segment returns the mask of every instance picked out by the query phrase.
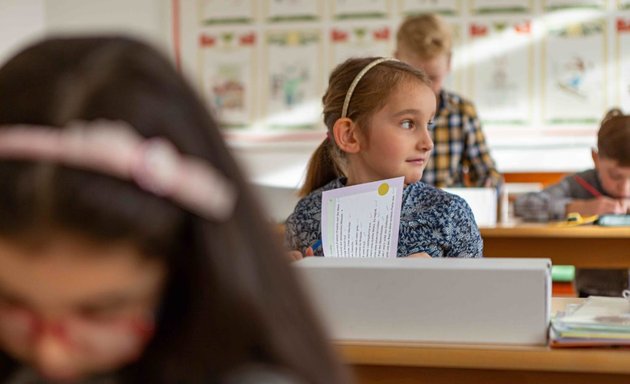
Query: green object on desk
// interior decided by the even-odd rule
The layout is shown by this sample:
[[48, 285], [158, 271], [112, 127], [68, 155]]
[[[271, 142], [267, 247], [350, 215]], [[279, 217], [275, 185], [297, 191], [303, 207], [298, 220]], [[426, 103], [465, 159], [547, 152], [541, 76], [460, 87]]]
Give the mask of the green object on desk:
[[552, 282], [572, 282], [575, 278], [575, 266], [571, 265], [554, 265], [551, 270]]

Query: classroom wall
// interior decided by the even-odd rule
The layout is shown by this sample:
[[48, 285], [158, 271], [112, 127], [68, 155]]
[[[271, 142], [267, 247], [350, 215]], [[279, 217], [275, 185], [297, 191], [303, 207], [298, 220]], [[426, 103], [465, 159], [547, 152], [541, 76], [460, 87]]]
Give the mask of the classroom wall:
[[2, 63], [25, 43], [40, 36], [44, 33], [45, 19], [44, 4], [44, 0], [0, 0], [0, 64]]
[[4, 62], [9, 57], [18, 49], [28, 43], [45, 35], [88, 33], [117, 33], [128, 34], [146, 39], [172, 55], [171, 42], [171, 0], [9, 0], [0, 0], [0, 62]]
[[[4, 60], [20, 46], [44, 34], [66, 34], [92, 32], [110, 32], [129, 33], [149, 40], [170, 54], [174, 55], [173, 34], [173, 4], [190, 5], [194, 0], [0, 0], [0, 62]], [[569, 172], [591, 167], [589, 149], [594, 143], [594, 138], [578, 138], [559, 143], [553, 141], [537, 140], [511, 140], [499, 139], [489, 136], [488, 140], [500, 170], [507, 172], [533, 172], [550, 171]], [[234, 152], [255, 181], [266, 186], [292, 188], [300, 184], [310, 154], [323, 137], [323, 132], [319, 132], [310, 140], [298, 142], [266, 143], [256, 143], [230, 142]], [[197, 63], [183, 54], [183, 69], [192, 81], [198, 80]]]
[[[572, 172], [592, 167], [589, 150], [594, 144], [598, 122], [608, 107], [618, 105], [621, 74], [617, 70], [620, 43], [625, 36], [617, 38], [616, 22], [630, 15], [627, 2], [612, 0], [532, 0], [528, 1], [456, 0], [433, 1], [415, 0], [375, 0], [369, 1], [307, 0], [250, 0], [225, 2], [209, 0], [180, 0], [180, 55], [209, 105], [217, 111], [232, 146], [259, 183], [289, 186], [298, 185], [310, 154], [324, 137], [319, 105], [329, 70], [346, 57], [356, 55], [392, 55], [396, 28], [407, 14], [430, 9], [441, 10], [456, 32], [453, 71], [447, 87], [471, 98], [478, 106], [492, 153], [501, 172]], [[560, 89], [563, 83], [573, 79], [571, 65], [586, 57], [588, 90], [567, 97]], [[297, 102], [282, 89], [284, 83], [300, 82]], [[502, 76], [504, 84], [492, 86]], [[580, 57], [574, 58], [576, 47]]]
[[65, 34], [91, 32], [123, 33], [147, 39], [153, 43], [171, 52], [169, 45], [170, 29], [170, 14], [169, 9], [170, 0], [44, 0], [45, 6], [45, 12], [46, 32], [53, 34], [61, 33]]

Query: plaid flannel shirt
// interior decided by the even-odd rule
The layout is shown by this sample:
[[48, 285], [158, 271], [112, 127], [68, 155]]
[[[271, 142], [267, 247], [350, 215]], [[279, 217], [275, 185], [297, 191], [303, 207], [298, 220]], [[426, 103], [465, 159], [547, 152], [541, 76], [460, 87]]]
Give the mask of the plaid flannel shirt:
[[431, 132], [434, 145], [431, 157], [423, 174], [422, 181], [438, 187], [485, 186], [488, 179], [487, 186], [498, 187], [503, 179], [497, 170], [489, 152], [474, 105], [456, 94], [441, 90], [438, 107]]

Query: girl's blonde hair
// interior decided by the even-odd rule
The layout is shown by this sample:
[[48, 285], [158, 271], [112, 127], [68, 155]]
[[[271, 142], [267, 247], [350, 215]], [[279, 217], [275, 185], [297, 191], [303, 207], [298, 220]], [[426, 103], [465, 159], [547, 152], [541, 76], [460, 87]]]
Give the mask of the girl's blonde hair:
[[[345, 176], [344, 171], [345, 156], [336, 144], [334, 139], [333, 128], [336, 121], [342, 117], [342, 111], [347, 92], [355, 78], [363, 68], [379, 58], [374, 56], [366, 58], [352, 58], [337, 66], [330, 75], [328, 88], [322, 99], [324, 107], [323, 114], [324, 122], [327, 128], [327, 137], [318, 147], [309, 161], [305, 182], [300, 191], [300, 196], [305, 196], [338, 177]], [[356, 123], [366, 137], [371, 117], [386, 104], [392, 92], [404, 81], [414, 80], [428, 86], [430, 81], [424, 71], [417, 69], [397, 60], [388, 60], [380, 63], [365, 73], [352, 93], [346, 116]]]
[[397, 42], [397, 49], [417, 56], [422, 59], [432, 59], [443, 54], [450, 55], [452, 48], [452, 39], [450, 27], [442, 18], [434, 14], [422, 14], [407, 18], [399, 28], [396, 36]]

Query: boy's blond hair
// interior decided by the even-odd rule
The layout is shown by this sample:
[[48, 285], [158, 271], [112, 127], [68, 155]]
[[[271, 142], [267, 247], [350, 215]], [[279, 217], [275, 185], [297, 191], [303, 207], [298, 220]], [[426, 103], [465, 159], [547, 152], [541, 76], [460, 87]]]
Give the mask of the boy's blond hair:
[[452, 47], [452, 39], [450, 27], [442, 18], [434, 14], [423, 14], [407, 18], [399, 28], [397, 34], [397, 50], [403, 50], [409, 54], [413, 54], [423, 59], [432, 59], [443, 54], [450, 54]]

